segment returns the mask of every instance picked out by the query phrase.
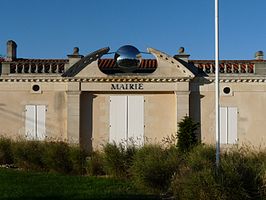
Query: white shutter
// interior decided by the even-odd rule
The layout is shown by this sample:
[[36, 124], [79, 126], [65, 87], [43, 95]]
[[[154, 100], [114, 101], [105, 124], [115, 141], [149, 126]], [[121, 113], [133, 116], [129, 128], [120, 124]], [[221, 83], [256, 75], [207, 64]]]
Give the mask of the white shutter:
[[237, 142], [237, 108], [235, 107], [220, 107], [220, 143], [223, 144], [236, 144]]
[[46, 106], [44, 105], [38, 105], [36, 106], [37, 108], [37, 116], [36, 127], [37, 125], [36, 131], [37, 129], [36, 137], [37, 137], [36, 139], [40, 140], [44, 140], [45, 138], [45, 134], [46, 136], [45, 131], [46, 133], [45, 124], [46, 108]]
[[143, 145], [144, 127], [144, 97], [142, 96], [128, 96], [128, 140], [133, 142], [138, 145]]
[[227, 107], [220, 107], [220, 143], [223, 144], [227, 144], [227, 137], [228, 133], [227, 118], [228, 118], [227, 115]]
[[30, 139], [34, 139], [36, 136], [36, 112], [35, 105], [26, 105], [25, 110], [26, 108], [25, 113], [25, 132], [26, 138]]
[[236, 144], [237, 142], [237, 108], [235, 107], [228, 107], [228, 131], [230, 134], [228, 136], [228, 143], [231, 144]]
[[111, 143], [116, 142], [117, 144], [125, 141], [125, 140], [127, 136], [127, 96], [110, 96], [110, 131], [109, 142]]

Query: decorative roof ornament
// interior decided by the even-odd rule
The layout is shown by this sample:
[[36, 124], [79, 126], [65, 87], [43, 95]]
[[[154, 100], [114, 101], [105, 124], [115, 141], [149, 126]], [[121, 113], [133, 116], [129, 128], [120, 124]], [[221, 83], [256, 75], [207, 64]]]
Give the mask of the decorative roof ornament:
[[185, 52], [185, 48], [184, 47], [180, 47], [178, 51], [179, 54], [184, 54]]
[[135, 70], [140, 66], [142, 58], [140, 51], [135, 47], [130, 45], [126, 45], [121, 47], [116, 51], [114, 58], [118, 67], [123, 71], [126, 72], [131, 72]]
[[73, 55], [79, 55], [79, 48], [78, 47], [74, 47], [73, 50]]

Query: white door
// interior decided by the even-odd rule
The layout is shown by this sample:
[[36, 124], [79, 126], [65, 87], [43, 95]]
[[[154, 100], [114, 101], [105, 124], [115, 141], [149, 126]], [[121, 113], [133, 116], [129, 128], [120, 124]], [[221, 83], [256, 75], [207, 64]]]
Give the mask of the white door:
[[127, 144], [133, 142], [138, 145], [142, 145], [144, 140], [144, 97], [142, 96], [110, 96], [110, 131], [109, 142], [121, 143]]
[[138, 145], [143, 145], [144, 138], [144, 97], [142, 96], [128, 96], [128, 138], [129, 142], [133, 142]]
[[126, 137], [127, 133], [127, 96], [111, 96], [110, 99], [110, 129], [109, 142], [112, 143], [114, 142], [117, 143], [125, 142]]

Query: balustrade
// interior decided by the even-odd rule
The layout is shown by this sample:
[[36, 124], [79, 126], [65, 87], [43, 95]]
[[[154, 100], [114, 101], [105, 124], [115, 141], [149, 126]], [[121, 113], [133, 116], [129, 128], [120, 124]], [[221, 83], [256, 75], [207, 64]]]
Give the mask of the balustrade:
[[[254, 64], [252, 63], [236, 63], [238, 64], [234, 63], [220, 63], [219, 66], [219, 72], [222, 73], [254, 73]], [[194, 64], [197, 66], [199, 73], [204, 73], [208, 74], [215, 73], [215, 67], [214, 63], [200, 63], [198, 64]]]
[[37, 74], [43, 73], [46, 74], [60, 74], [64, 72], [65, 70], [65, 64], [63, 63], [36, 63], [38, 64], [32, 63], [24, 63], [26, 64], [20, 63], [11, 63], [10, 66], [10, 73], [13, 74], [17, 74], [15, 73], [21, 74], [25, 73], [26, 74], [32, 74], [30, 73]]

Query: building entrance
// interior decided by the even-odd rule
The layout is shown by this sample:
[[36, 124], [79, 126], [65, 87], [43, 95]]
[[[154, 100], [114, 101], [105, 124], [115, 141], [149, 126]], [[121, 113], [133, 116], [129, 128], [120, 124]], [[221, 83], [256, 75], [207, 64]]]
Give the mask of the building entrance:
[[144, 96], [110, 96], [110, 129], [109, 142], [121, 143], [129, 144], [133, 142], [137, 145], [143, 145], [144, 141]]

